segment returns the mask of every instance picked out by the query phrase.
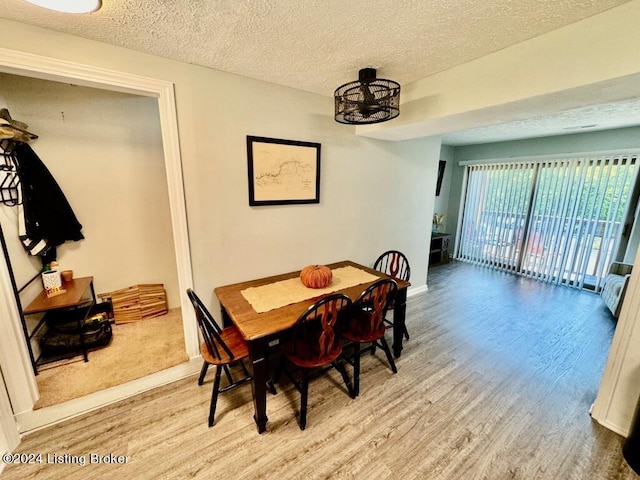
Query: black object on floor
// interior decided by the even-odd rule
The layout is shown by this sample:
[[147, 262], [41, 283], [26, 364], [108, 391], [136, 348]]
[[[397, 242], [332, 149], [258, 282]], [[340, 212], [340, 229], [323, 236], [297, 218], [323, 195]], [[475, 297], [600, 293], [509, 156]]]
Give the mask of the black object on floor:
[[[40, 341], [40, 347], [43, 355], [48, 356], [53, 356], [60, 355], [74, 351], [81, 351], [80, 337], [77, 333], [77, 326], [74, 330], [76, 324], [74, 321], [65, 328], [65, 325], [59, 325], [58, 328], [48, 330], [43, 336]], [[86, 349], [92, 349], [106, 346], [110, 343], [112, 336], [112, 328], [108, 319], [99, 319], [97, 320], [86, 320], [83, 326], [83, 338]]]
[[623, 455], [628, 464], [636, 473], [640, 474], [640, 399], [639, 397], [636, 407], [629, 434], [623, 445]]

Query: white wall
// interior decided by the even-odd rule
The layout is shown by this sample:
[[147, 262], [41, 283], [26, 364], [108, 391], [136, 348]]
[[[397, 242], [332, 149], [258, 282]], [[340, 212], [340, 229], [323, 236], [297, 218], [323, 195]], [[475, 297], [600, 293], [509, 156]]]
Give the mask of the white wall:
[[636, 257], [633, 269], [614, 336], [610, 353], [606, 365], [599, 391], [593, 407], [592, 415], [599, 423], [620, 434], [625, 436], [629, 433], [636, 405], [640, 396], [640, 250]]
[[[218, 311], [212, 291], [214, 287], [231, 282], [298, 269], [310, 263], [329, 262], [347, 258], [369, 264], [385, 249], [396, 248], [406, 251], [415, 273], [414, 286], [425, 285], [427, 258], [427, 239], [430, 229], [440, 144], [439, 137], [395, 143], [356, 137], [353, 128], [333, 121], [333, 99], [225, 73], [68, 36], [0, 19], [2, 31], [1, 46], [174, 82], [175, 86], [190, 242], [195, 286], [205, 301]], [[248, 207], [246, 134], [318, 142], [322, 144], [321, 201], [320, 205]]]
[[[172, 233], [157, 102], [155, 98], [137, 96], [0, 73], [0, 95], [13, 117], [28, 124], [31, 130], [40, 137], [29, 144], [51, 172], [63, 191], [83, 227], [84, 240], [66, 243], [58, 247], [58, 260], [62, 269], [73, 269], [75, 277], [93, 276], [96, 293], [106, 292], [140, 283], [163, 283], [167, 291], [169, 307], [176, 307], [180, 304]], [[28, 257], [17, 237], [17, 208], [1, 206], [0, 216], [18, 287], [26, 283], [42, 266], [38, 257]], [[23, 303], [31, 300], [28, 290], [22, 298]]]
[[[350, 258], [363, 262], [370, 261], [384, 248], [396, 247], [409, 253], [415, 285], [425, 284], [428, 236], [433, 211], [435, 181], [439, 151], [438, 137], [393, 144], [353, 136], [353, 129], [333, 123], [331, 99], [301, 92], [11, 22], [0, 19], [0, 47], [171, 81], [175, 83], [195, 286], [211, 304], [213, 286], [297, 268], [305, 264]], [[536, 97], [636, 74], [640, 71], [638, 16], [640, 0], [634, 1], [564, 28], [408, 86], [403, 86], [404, 101], [409, 103], [398, 120], [358, 131], [390, 131], [407, 123], [422, 122], [421, 128], [409, 129], [406, 139], [476, 126], [482, 121], [509, 120], [509, 104], [525, 100], [535, 103]], [[248, 134], [321, 142], [323, 147], [321, 205], [248, 208], [245, 139]], [[555, 105], [571, 105], [567, 98], [558, 96]]]
[[[18, 50], [111, 70], [170, 81], [175, 84], [176, 102], [194, 282], [194, 286], [216, 315], [219, 310], [213, 294], [214, 287], [228, 283], [298, 269], [310, 263], [325, 263], [347, 258], [370, 265], [381, 251], [394, 247], [406, 252], [412, 265], [412, 288], [425, 286], [429, 235], [440, 146], [439, 137], [394, 143], [355, 137], [353, 128], [337, 124], [333, 119], [333, 99], [85, 40], [0, 19], [0, 47]], [[246, 134], [318, 142], [322, 144], [321, 201], [319, 205], [248, 207]], [[30, 126], [42, 136], [42, 132], [35, 117]]]
[[[406, 252], [412, 265], [414, 286], [424, 285], [426, 276], [426, 238], [430, 228], [440, 143], [439, 137], [396, 143], [359, 138], [353, 135], [353, 129], [333, 122], [331, 99], [239, 78], [233, 78], [224, 88], [212, 89], [196, 103], [188, 102], [188, 118], [194, 118], [219, 110], [220, 115], [211, 114], [208, 123], [181, 130], [184, 160], [184, 174], [195, 284], [207, 300], [213, 299], [212, 290], [215, 286], [298, 269], [310, 263], [328, 263], [348, 258], [370, 266], [380, 252], [393, 248]], [[246, 149], [246, 134], [321, 143], [320, 205], [249, 207]], [[215, 73], [201, 68], [202, 80], [217, 78]], [[179, 105], [179, 120], [186, 115]], [[183, 95], [178, 87], [178, 100]]]
[[453, 146], [441, 145], [440, 160], [446, 162], [446, 165], [440, 192], [440, 195], [435, 198], [434, 211], [436, 213], [445, 215], [445, 223], [443, 231], [454, 235], [456, 226], [451, 217], [449, 209], [449, 205], [451, 192], [451, 183], [453, 172], [456, 166]]
[[[12, 416], [11, 405], [9, 400], [1, 371], [0, 372], [0, 456], [7, 452], [11, 452], [19, 443], [19, 437], [16, 426], [12, 420]], [[0, 465], [0, 472], [1, 474], [5, 466], [4, 461]]]

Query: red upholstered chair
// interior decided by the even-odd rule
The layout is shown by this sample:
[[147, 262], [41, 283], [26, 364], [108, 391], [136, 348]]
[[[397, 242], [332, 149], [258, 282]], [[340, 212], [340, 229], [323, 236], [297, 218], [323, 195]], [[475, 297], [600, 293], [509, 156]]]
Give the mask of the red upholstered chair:
[[312, 371], [314, 375], [321, 374], [333, 367], [340, 373], [345, 384], [348, 394], [353, 398], [353, 390], [344, 365], [342, 355], [342, 346], [337, 326], [343, 315], [347, 314], [351, 306], [350, 298], [342, 294], [332, 294], [323, 298], [308, 308], [298, 319], [295, 325], [283, 335], [280, 342], [282, 357], [275, 377], [276, 382], [283, 370], [301, 394], [301, 402], [299, 420], [300, 429], [304, 430], [306, 426], [308, 395], [308, 387]]
[[[213, 426], [218, 394], [234, 388], [244, 383], [249, 382], [252, 378], [242, 360], [248, 357], [249, 353], [247, 344], [235, 326], [222, 329], [219, 326], [192, 289], [188, 289], [187, 293], [193, 305], [198, 323], [204, 342], [201, 346], [201, 354], [204, 361], [198, 384], [202, 385], [208, 365], [216, 365], [216, 371], [211, 400], [208, 423], [209, 427]], [[239, 364], [244, 374], [242, 378], [235, 380], [228, 367], [235, 363]], [[221, 377], [223, 369], [229, 384], [220, 389]]]
[[[388, 275], [394, 279], [398, 280], [409, 281], [411, 273], [410, 266], [407, 258], [402, 252], [395, 250], [389, 250], [378, 257], [374, 264], [374, 269]], [[387, 318], [384, 319], [387, 328], [393, 327], [393, 322]], [[408, 341], [410, 337], [405, 323], [403, 334]], [[389, 305], [389, 309], [393, 310], [394, 304]]]
[[385, 338], [386, 327], [384, 321], [385, 315], [397, 292], [397, 283], [391, 279], [381, 279], [370, 285], [358, 298], [353, 304], [349, 318], [345, 322], [342, 336], [348, 341], [353, 343], [353, 357], [347, 360], [354, 366], [353, 392], [355, 396], [359, 395], [360, 373], [360, 344], [365, 343], [370, 343], [374, 346], [380, 347], [385, 353], [393, 374], [398, 372], [388, 344]]

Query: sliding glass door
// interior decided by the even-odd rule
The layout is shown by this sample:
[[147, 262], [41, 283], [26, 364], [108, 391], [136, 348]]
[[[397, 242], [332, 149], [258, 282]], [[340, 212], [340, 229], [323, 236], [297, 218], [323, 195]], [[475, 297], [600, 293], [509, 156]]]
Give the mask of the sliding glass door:
[[460, 226], [457, 259], [493, 266], [550, 282], [597, 289], [615, 255], [630, 194], [637, 177], [636, 156], [621, 155], [496, 164], [467, 165], [462, 220]]
[[474, 263], [483, 264], [514, 271], [518, 269], [532, 190], [535, 176], [535, 165], [528, 163], [513, 163], [507, 164], [472, 165], [467, 167], [467, 184], [462, 225], [458, 236], [460, 240], [457, 258]]

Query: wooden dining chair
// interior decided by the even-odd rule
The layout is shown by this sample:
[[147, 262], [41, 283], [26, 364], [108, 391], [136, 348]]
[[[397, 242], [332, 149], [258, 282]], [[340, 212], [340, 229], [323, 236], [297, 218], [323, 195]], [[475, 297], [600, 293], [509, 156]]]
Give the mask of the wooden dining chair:
[[385, 336], [386, 327], [384, 321], [385, 315], [397, 292], [397, 283], [391, 279], [380, 279], [369, 286], [353, 303], [349, 317], [344, 323], [342, 335], [345, 339], [353, 344], [353, 357], [347, 360], [353, 367], [354, 371], [353, 378], [353, 392], [355, 396], [359, 396], [360, 374], [360, 354], [361, 344], [368, 343], [381, 348], [385, 353], [393, 374], [398, 372]]
[[[411, 270], [408, 260], [402, 252], [395, 250], [390, 250], [380, 255], [374, 264], [374, 269], [386, 274], [396, 280], [408, 281], [410, 280]], [[384, 321], [387, 328], [393, 328], [393, 322], [386, 317]], [[405, 323], [403, 330], [403, 334], [406, 339], [409, 340], [409, 334]], [[394, 307], [393, 302], [389, 306], [389, 310], [393, 310]]]
[[[215, 378], [212, 393], [208, 423], [209, 427], [213, 426], [218, 395], [252, 380], [243, 360], [249, 356], [248, 347], [237, 328], [233, 326], [222, 329], [215, 320], [192, 289], [187, 289], [187, 294], [194, 308], [198, 325], [204, 341], [201, 346], [201, 353], [203, 360], [203, 365], [198, 382], [199, 386], [203, 384], [205, 374], [209, 365], [214, 365], [216, 369]], [[241, 379], [235, 380], [228, 366], [238, 363], [244, 375]], [[224, 370], [228, 383], [225, 387], [220, 388], [221, 375]]]
[[[305, 430], [306, 424], [309, 380], [333, 367], [340, 373], [347, 389], [349, 396], [354, 398], [353, 389], [344, 365], [342, 355], [342, 345], [337, 327], [343, 315], [349, 311], [351, 304], [351, 300], [348, 296], [341, 294], [331, 294], [318, 301], [301, 314], [293, 327], [283, 335], [280, 342], [282, 356], [275, 376], [276, 382], [282, 372], [287, 375], [301, 395], [301, 402], [299, 418], [299, 425], [301, 430]], [[287, 364], [291, 364], [295, 368], [291, 369]], [[297, 370], [300, 373], [296, 379]]]

